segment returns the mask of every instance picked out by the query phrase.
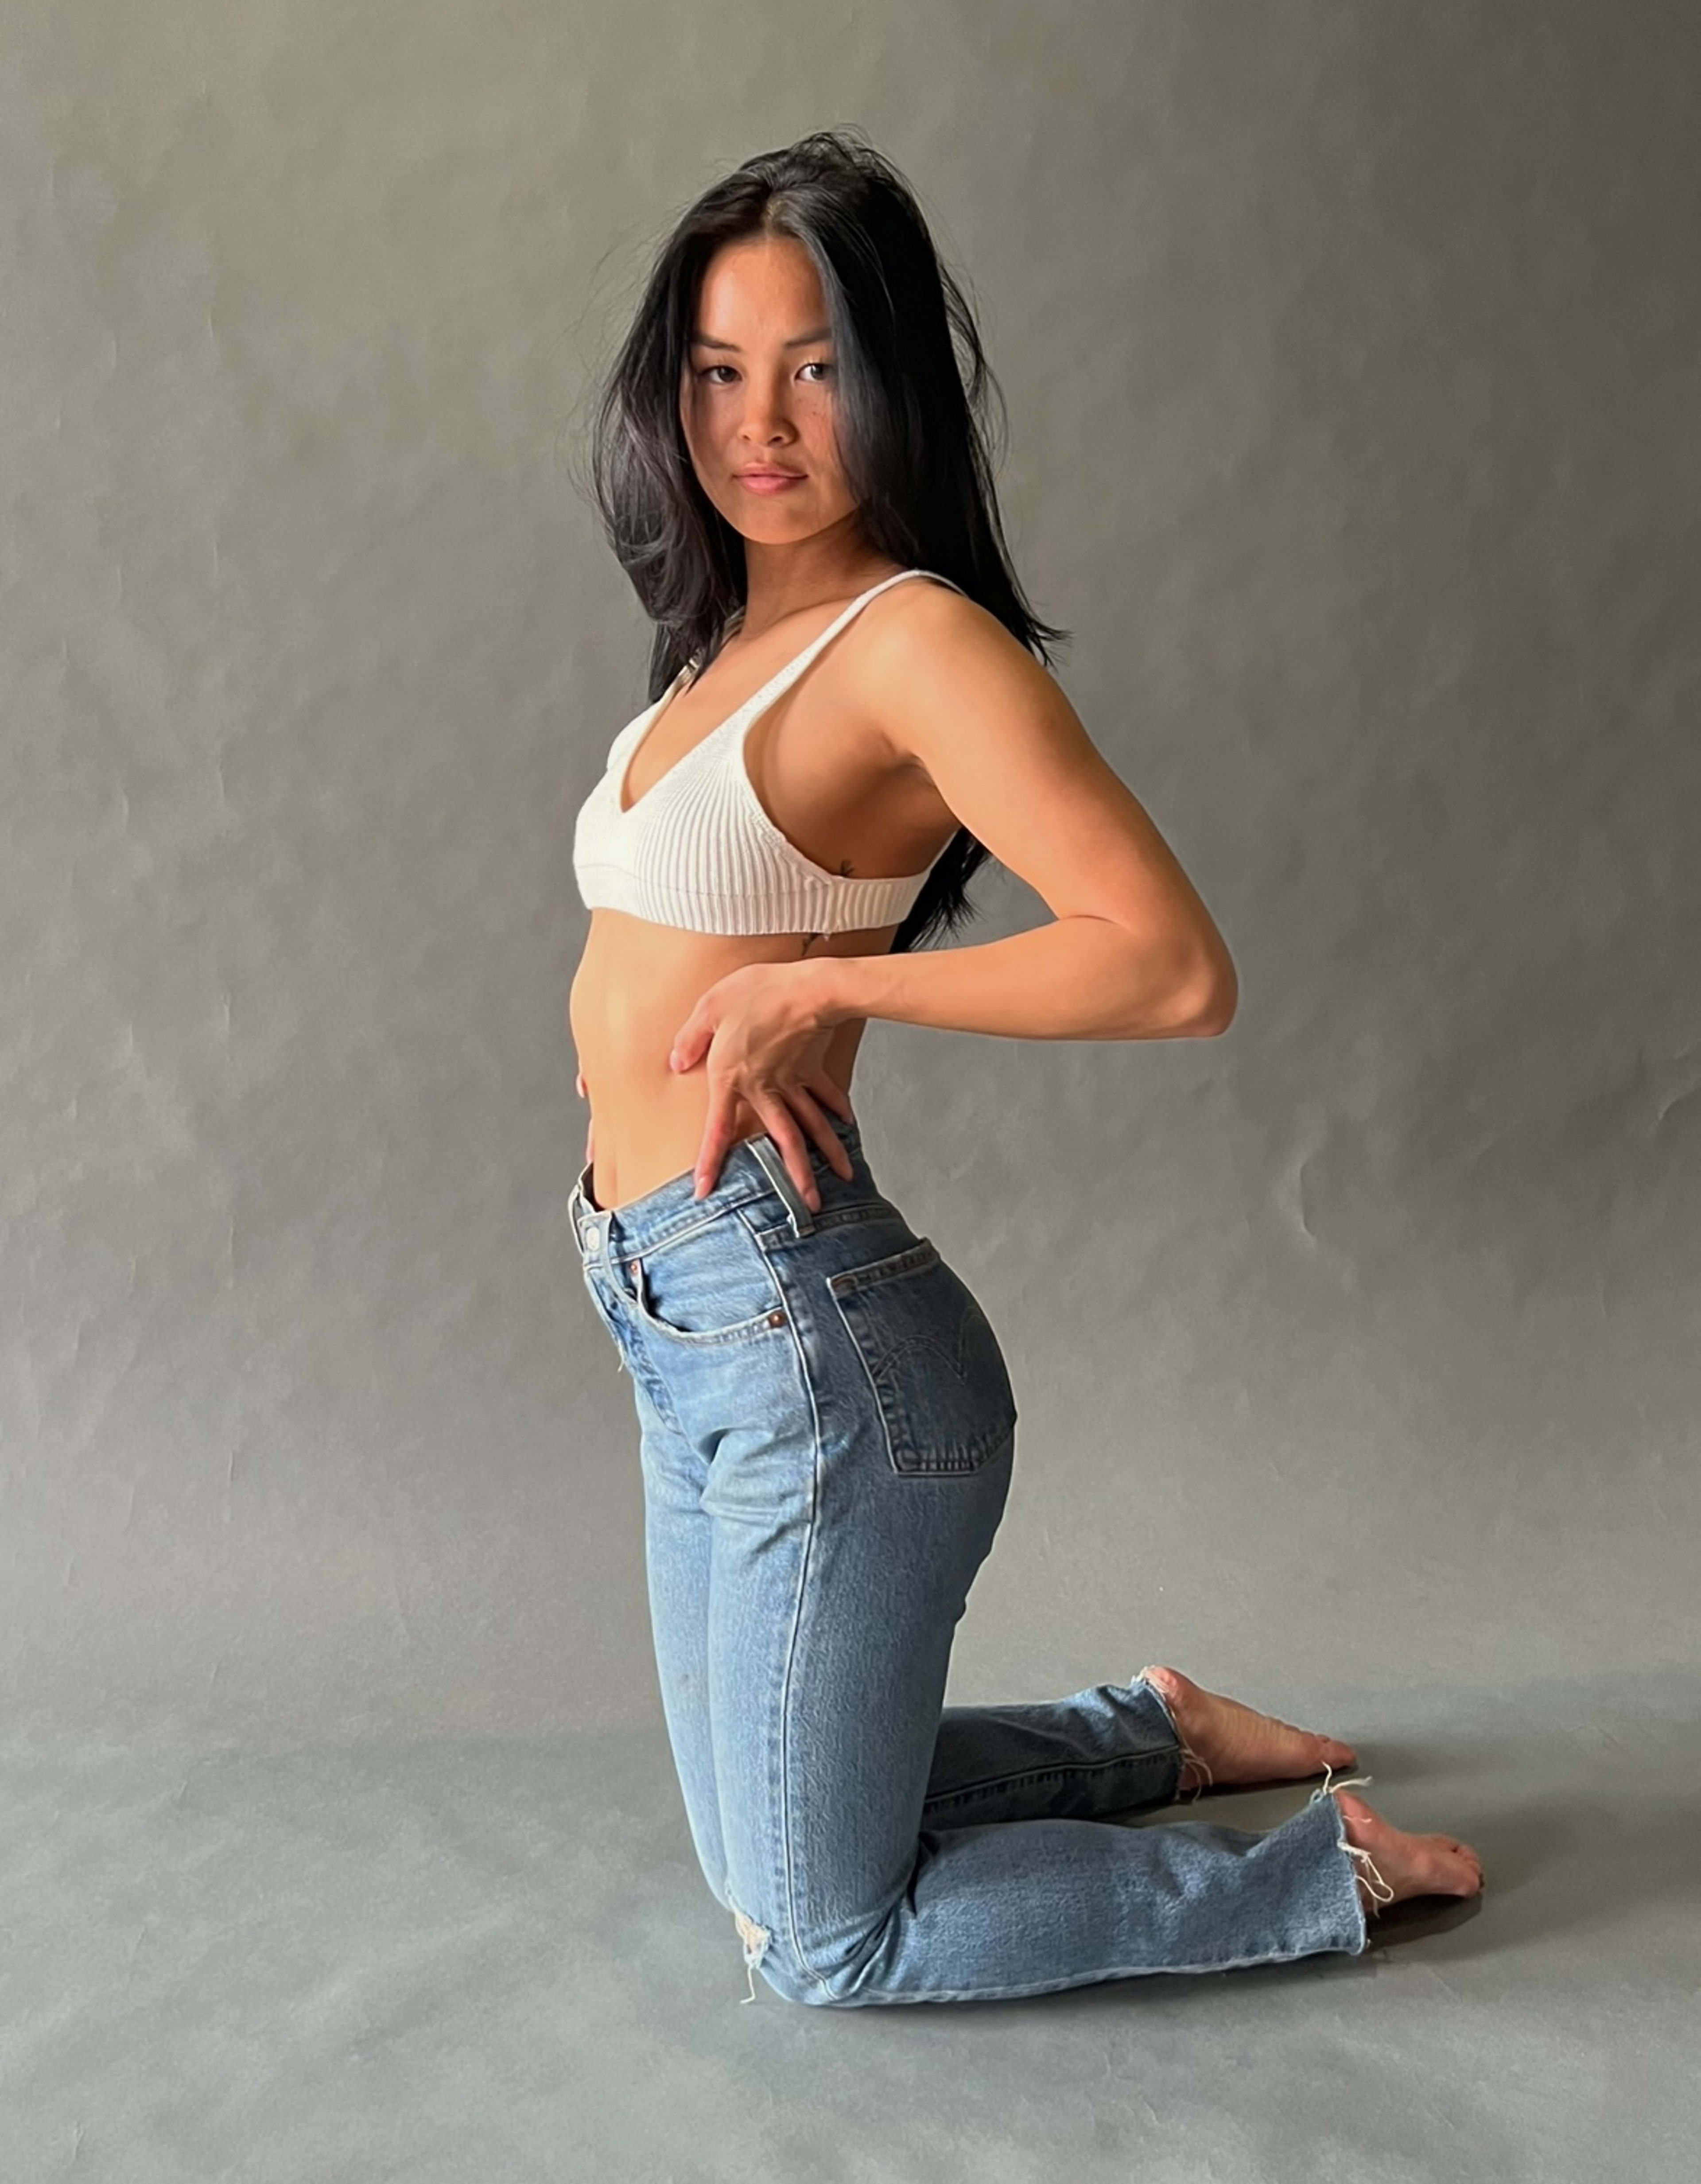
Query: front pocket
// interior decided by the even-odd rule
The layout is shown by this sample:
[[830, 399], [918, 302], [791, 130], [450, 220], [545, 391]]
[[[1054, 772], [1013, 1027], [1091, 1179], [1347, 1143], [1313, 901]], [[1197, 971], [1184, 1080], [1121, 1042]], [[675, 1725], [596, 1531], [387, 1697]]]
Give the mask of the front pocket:
[[619, 1339], [615, 1316], [611, 1307], [604, 1300], [597, 1283], [592, 1276], [588, 1267], [581, 1267], [583, 1283], [600, 1321], [611, 1338], [617, 1343]]
[[996, 1334], [976, 1297], [928, 1237], [884, 1259], [828, 1277], [827, 1285], [872, 1384], [892, 1469], [905, 1474], [971, 1473], [994, 1457], [1010, 1438], [1018, 1414], [1007, 1368]]
[[666, 1341], [695, 1346], [740, 1342], [780, 1332], [788, 1322], [783, 1298], [764, 1254], [747, 1228], [735, 1217], [721, 1216], [621, 1265], [617, 1270], [626, 1294], [641, 1321]]

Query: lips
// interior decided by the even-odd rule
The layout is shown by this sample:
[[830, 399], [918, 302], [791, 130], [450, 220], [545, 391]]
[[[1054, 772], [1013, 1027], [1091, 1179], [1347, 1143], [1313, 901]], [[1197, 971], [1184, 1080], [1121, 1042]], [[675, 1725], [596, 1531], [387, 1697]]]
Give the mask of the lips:
[[736, 481], [747, 490], [763, 497], [777, 497], [804, 480], [804, 474], [787, 471], [753, 471], [734, 473]]

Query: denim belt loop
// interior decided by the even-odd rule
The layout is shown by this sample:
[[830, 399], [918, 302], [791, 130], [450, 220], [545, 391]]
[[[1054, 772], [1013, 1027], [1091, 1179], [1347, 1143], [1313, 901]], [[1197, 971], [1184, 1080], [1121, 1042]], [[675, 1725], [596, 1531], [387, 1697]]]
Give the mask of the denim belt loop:
[[761, 1132], [744, 1141], [761, 1167], [772, 1186], [786, 1205], [795, 1234], [800, 1236], [812, 1233], [816, 1217], [788, 1173], [782, 1156], [772, 1137]]
[[608, 1267], [610, 1232], [613, 1217], [611, 1212], [596, 1207], [591, 1201], [588, 1186], [589, 1164], [585, 1166], [570, 1195], [570, 1207], [577, 1243], [587, 1268], [600, 1264], [605, 1270]]

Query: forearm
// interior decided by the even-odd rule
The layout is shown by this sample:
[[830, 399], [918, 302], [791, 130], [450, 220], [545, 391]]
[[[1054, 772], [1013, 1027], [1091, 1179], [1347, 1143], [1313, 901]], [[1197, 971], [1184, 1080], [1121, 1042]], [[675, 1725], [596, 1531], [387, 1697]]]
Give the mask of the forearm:
[[1170, 944], [1146, 946], [1126, 928], [1100, 916], [1072, 915], [993, 943], [891, 955], [817, 957], [798, 967], [812, 976], [811, 1008], [821, 1025], [868, 1017], [1010, 1038], [1118, 1040], [1199, 1036], [1203, 1021], [1199, 997], [1207, 983], [1204, 970]]

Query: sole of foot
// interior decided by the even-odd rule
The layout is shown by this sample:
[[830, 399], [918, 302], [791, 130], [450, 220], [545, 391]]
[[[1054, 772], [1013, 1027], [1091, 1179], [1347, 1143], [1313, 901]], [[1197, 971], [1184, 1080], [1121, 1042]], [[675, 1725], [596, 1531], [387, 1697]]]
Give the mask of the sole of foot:
[[1191, 1756], [1184, 1765], [1177, 1791], [1188, 1796], [1302, 1781], [1328, 1770], [1341, 1770], [1357, 1763], [1352, 1747], [1325, 1734], [1302, 1730], [1224, 1696], [1207, 1691], [1172, 1667], [1152, 1664], [1140, 1675], [1163, 1699], [1183, 1743], [1203, 1766], [1196, 1766]]

